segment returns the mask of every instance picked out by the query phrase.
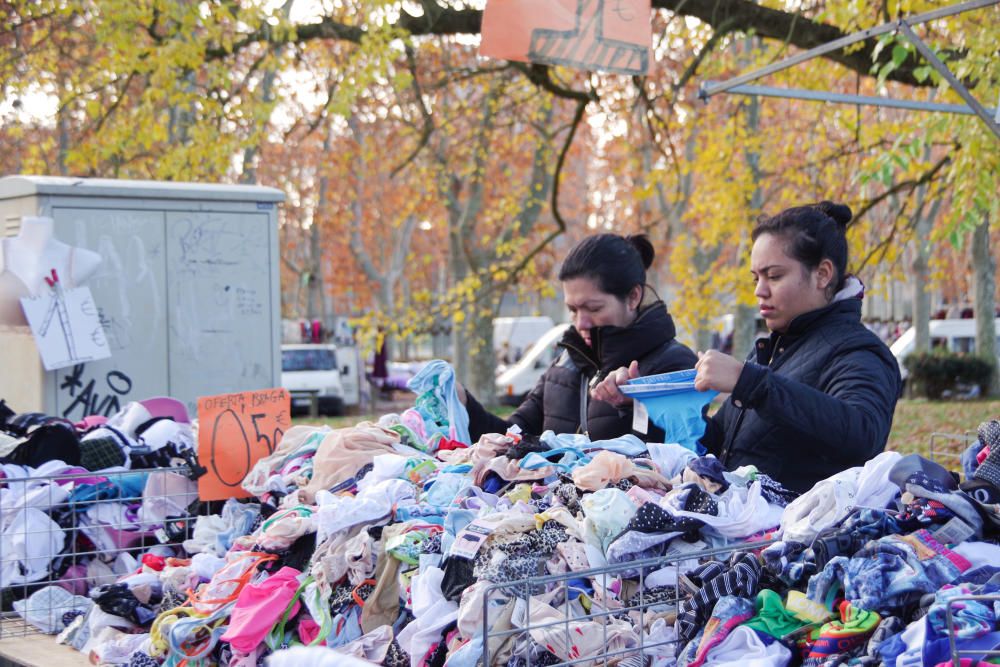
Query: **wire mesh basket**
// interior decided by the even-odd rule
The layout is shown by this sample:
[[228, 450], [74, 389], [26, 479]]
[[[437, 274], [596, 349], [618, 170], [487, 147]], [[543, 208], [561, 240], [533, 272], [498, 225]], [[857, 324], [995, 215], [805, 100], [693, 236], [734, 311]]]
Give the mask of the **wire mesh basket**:
[[152, 567], [163, 567], [157, 558], [165, 559], [180, 554], [179, 544], [190, 536], [194, 517], [189, 516], [189, 507], [197, 501], [197, 491], [188, 467], [88, 472], [19, 478], [8, 473], [17, 471], [7, 471], [0, 492], [0, 638], [36, 633], [54, 634], [62, 629], [71, 617], [85, 612], [92, 604], [87, 594], [95, 587], [116, 582], [123, 575], [136, 572], [143, 564], [144, 554], [153, 554]]

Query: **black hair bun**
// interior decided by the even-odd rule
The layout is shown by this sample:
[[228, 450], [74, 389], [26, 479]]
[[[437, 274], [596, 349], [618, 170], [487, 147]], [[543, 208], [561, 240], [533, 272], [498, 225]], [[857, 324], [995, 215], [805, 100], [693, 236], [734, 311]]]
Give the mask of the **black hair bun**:
[[642, 262], [645, 269], [649, 269], [653, 262], [655, 255], [655, 249], [646, 234], [626, 235], [625, 240], [637, 250], [640, 256]]
[[853, 213], [847, 205], [834, 203], [829, 201], [823, 201], [816, 205], [816, 207], [836, 222], [840, 228], [845, 229], [851, 221], [853, 217]]

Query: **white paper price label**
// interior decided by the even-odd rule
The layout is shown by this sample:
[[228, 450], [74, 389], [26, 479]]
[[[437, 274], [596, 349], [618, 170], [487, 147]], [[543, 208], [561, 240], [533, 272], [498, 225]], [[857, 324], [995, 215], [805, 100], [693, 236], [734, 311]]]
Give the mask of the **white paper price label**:
[[632, 429], [637, 432], [646, 435], [648, 431], [649, 416], [645, 405], [640, 400], [633, 400], [633, 418]]

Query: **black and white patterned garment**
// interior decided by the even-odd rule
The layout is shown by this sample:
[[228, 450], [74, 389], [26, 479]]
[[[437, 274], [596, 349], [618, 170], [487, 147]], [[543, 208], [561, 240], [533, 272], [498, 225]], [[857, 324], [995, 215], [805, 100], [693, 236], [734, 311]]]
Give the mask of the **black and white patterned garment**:
[[759, 589], [761, 567], [755, 555], [751, 553], [733, 555], [728, 567], [723, 563], [716, 561], [709, 562], [692, 571], [688, 576], [693, 582], [701, 587], [692, 597], [682, 602], [678, 610], [677, 626], [679, 638], [686, 642], [691, 640], [708, 619], [716, 602], [723, 596], [732, 596], [754, 599]]
[[441, 533], [434, 533], [427, 539], [422, 542], [419, 547], [422, 554], [442, 554]]
[[516, 460], [524, 457], [533, 452], [544, 452], [549, 449], [548, 445], [541, 442], [540, 437], [529, 434], [523, 434], [519, 442], [511, 445], [504, 454], [507, 458]]
[[348, 582], [334, 588], [330, 597], [329, 604], [331, 612], [334, 616], [345, 612], [349, 606], [356, 603], [354, 595], [355, 591], [360, 599], [365, 600], [371, 595], [374, 590], [374, 586], [370, 584], [363, 584], [357, 587], [356, 592], [354, 586]]
[[978, 428], [977, 433], [979, 440], [985, 445], [989, 445], [992, 451], [993, 446], [1000, 447], [1000, 420], [992, 419], [981, 423]]
[[159, 667], [161, 663], [160, 661], [145, 653], [140, 651], [137, 651], [132, 653], [129, 658], [128, 667]]
[[164, 597], [155, 609], [159, 613], [177, 608], [185, 604], [188, 598], [184, 594], [176, 592], [164, 592]]
[[523, 651], [513, 655], [507, 663], [507, 667], [545, 667], [563, 663], [558, 657], [545, 649], [533, 643], [525, 656]]
[[556, 521], [549, 521], [542, 525], [542, 529], [521, 534], [510, 540], [494, 543], [479, 553], [475, 560], [474, 575], [476, 579], [484, 579], [497, 583], [510, 582], [546, 573], [545, 562], [555, 553], [557, 545], [568, 540], [569, 536], [564, 527]]
[[389, 646], [386, 655], [381, 664], [384, 667], [410, 667], [411, 662], [410, 657], [398, 644], [397, 640], [393, 639]]
[[758, 473], [754, 479], [761, 485], [761, 493], [765, 500], [770, 504], [785, 507], [799, 496], [794, 492], [785, 488], [777, 481], [765, 474]]
[[988, 482], [1000, 488], [1000, 420], [983, 421], [979, 426], [977, 433], [979, 441], [985, 446], [990, 446], [990, 453], [979, 466], [974, 473], [974, 477]]
[[574, 516], [583, 510], [580, 504], [581, 496], [581, 491], [571, 482], [562, 483], [555, 488], [553, 496]]
[[354, 476], [355, 483], [356, 482], [361, 480], [374, 469], [374, 464], [370, 462], [361, 466], [358, 470]]
[[705, 524], [701, 521], [687, 517], [675, 517], [655, 503], [647, 502], [640, 507], [629, 522], [624, 532], [631, 531], [636, 531], [644, 533], [666, 533], [670, 532], [697, 533]]
[[672, 586], [660, 586], [647, 589], [641, 593], [636, 592], [628, 602], [630, 606], [649, 606], [675, 603], [678, 599], [678, 593], [676, 588]]
[[718, 516], [719, 510], [718, 503], [714, 496], [697, 485], [692, 485], [688, 491], [683, 506], [683, 510], [690, 512]]
[[626, 478], [623, 478], [617, 482], [612, 486], [626, 492], [635, 485], [632, 481]]
[[68, 627], [73, 621], [76, 617], [84, 615], [85, 612], [81, 610], [73, 610], [66, 612], [62, 615], [61, 620], [63, 628]]
[[547, 497], [530, 500], [528, 504], [534, 508], [536, 513], [543, 513], [552, 507], [551, 497], [545, 496]]

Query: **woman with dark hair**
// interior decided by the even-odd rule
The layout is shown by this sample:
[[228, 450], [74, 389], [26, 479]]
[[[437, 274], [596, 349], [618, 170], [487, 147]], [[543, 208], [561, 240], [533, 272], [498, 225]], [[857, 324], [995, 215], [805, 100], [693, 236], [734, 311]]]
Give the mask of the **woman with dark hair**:
[[[745, 362], [713, 350], [699, 355], [695, 385], [700, 390], [712, 389], [732, 395], [709, 421], [701, 443], [730, 469], [750, 464], [799, 494], [811, 488], [816, 482], [849, 467], [859, 466], [885, 449], [901, 384], [898, 365], [886, 345], [860, 322], [863, 285], [847, 273], [848, 247], [845, 230], [853, 215], [847, 206], [825, 202], [792, 208], [758, 222], [752, 233], [751, 269], [760, 312], [770, 331], [770, 337], [759, 339]], [[616, 387], [635, 375], [622, 367], [594, 390], [594, 397], [620, 406], [627, 401]]]
[[[474, 441], [484, 433], [503, 432], [514, 423], [527, 433], [538, 435], [547, 430], [563, 433], [587, 433], [593, 440], [613, 438], [632, 432], [632, 413], [630, 405], [619, 408], [589, 397], [589, 389], [613, 370], [631, 361], [637, 372], [647, 375], [692, 368], [697, 360], [693, 352], [675, 340], [675, 327], [663, 301], [646, 299], [646, 273], [656, 253], [646, 235], [624, 236], [601, 234], [585, 238], [570, 251], [558, 273], [573, 323], [560, 342], [561, 352], [520, 406], [505, 420], [487, 412], [475, 398], [459, 386], [459, 397], [468, 409], [471, 435]], [[636, 434], [653, 442], [662, 437], [662, 431], [651, 427], [649, 434]]]

